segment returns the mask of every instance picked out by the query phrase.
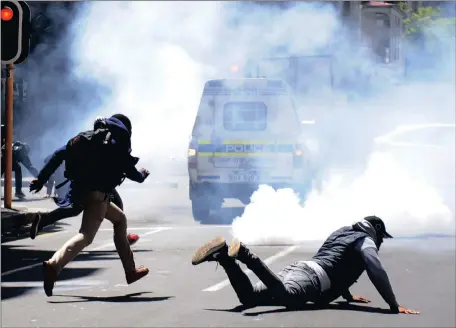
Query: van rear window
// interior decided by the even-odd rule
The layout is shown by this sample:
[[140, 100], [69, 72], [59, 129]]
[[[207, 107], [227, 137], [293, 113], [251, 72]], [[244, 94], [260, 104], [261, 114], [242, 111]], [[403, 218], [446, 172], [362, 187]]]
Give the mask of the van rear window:
[[223, 120], [225, 130], [232, 131], [262, 131], [266, 129], [267, 125], [267, 108], [265, 104], [261, 102], [229, 102], [224, 105]]

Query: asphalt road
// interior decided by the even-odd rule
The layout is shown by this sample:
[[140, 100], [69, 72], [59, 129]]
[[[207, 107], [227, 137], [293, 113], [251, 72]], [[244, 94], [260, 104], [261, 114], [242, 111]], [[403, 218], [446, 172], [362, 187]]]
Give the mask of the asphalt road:
[[[122, 269], [112, 242], [112, 228], [109, 222], [105, 222], [92, 245], [61, 273], [52, 297], [46, 297], [42, 288], [41, 262], [49, 258], [79, 227], [80, 217], [64, 220], [33, 241], [27, 238], [10, 240], [2, 243], [2, 327], [45, 327], [49, 326], [68, 327], [220, 327], [315, 327], [455, 327], [455, 255], [453, 238], [427, 239], [398, 239], [385, 242], [380, 253], [400, 303], [421, 312], [421, 316], [393, 315], [386, 312], [387, 307], [365, 275], [352, 288], [352, 293], [371, 299], [372, 304], [348, 306], [334, 304], [328, 309], [312, 309], [288, 312], [279, 307], [262, 307], [239, 312], [232, 309], [240, 304], [227, 282], [222, 268], [210, 262], [194, 267], [190, 262], [192, 254], [201, 244], [218, 235], [231, 239], [229, 226], [202, 226], [192, 220], [186, 190], [182, 188], [159, 188], [148, 193], [155, 200], [143, 193], [137, 194], [127, 188], [121, 190], [129, 220], [129, 231], [140, 234], [141, 240], [133, 247], [137, 264], [147, 266], [151, 271], [148, 276], [130, 286], [126, 285]], [[318, 246], [315, 242], [296, 246], [252, 247], [255, 252], [269, 263], [272, 269], [277, 270], [294, 261], [310, 258]], [[53, 206], [49, 200], [44, 200], [41, 207]], [[227, 209], [231, 215], [236, 211]]]

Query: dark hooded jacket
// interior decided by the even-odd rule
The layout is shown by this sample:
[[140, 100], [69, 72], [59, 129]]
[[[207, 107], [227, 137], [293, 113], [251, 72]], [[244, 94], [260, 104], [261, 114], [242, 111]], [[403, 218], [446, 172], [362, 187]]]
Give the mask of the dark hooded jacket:
[[363, 238], [369, 237], [373, 239], [378, 248], [380, 247], [374, 228], [368, 223], [362, 221], [350, 226], [342, 227], [331, 234], [324, 243], [312, 259], [321, 266], [326, 272], [331, 282], [331, 288], [322, 295], [321, 303], [327, 303], [331, 302], [339, 297], [344, 295], [348, 290], [359, 278], [366, 268], [366, 266], [361, 254], [355, 247], [358, 241]]
[[[36, 178], [38, 174], [38, 171], [31, 162], [29, 155], [29, 148], [27, 144], [23, 142], [19, 141], [15, 141], [13, 144], [12, 154], [13, 170], [15, 166], [20, 164], [24, 165], [31, 174]], [[3, 143], [2, 148], [2, 162], [4, 159], [5, 145]], [[2, 168], [3, 173], [4, 168]]]
[[[111, 170], [115, 166], [119, 167], [120, 165], [125, 177], [131, 180], [142, 183], [146, 177], [142, 173], [137, 170], [135, 166], [139, 160], [138, 158], [131, 156], [131, 147], [130, 134], [128, 130], [120, 120], [111, 117], [106, 120], [106, 125], [112, 134], [112, 143], [118, 145], [118, 149], [124, 150], [119, 152], [117, 156], [111, 160], [111, 165], [107, 165], [102, 169]], [[56, 200], [57, 205], [63, 207], [71, 205], [77, 205], [81, 203], [81, 198], [86, 191], [95, 190], [110, 193], [115, 187], [108, 186], [110, 181], [105, 181], [96, 174], [96, 167], [93, 172], [88, 172], [84, 179], [76, 181], [71, 180], [69, 190], [65, 198]], [[67, 144], [55, 151], [49, 160], [39, 173], [38, 180], [44, 184], [56, 170], [67, 158]], [[94, 154], [87, 154], [88, 158], [94, 156]]]

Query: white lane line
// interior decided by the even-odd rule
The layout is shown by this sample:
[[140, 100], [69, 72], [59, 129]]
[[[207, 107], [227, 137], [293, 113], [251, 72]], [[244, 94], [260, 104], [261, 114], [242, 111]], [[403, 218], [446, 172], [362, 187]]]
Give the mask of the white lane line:
[[[22, 267], [8, 271], [2, 273], [1, 276], [1, 277], [5, 276], [18, 272], [30, 269], [36, 267], [41, 266], [42, 264], [42, 262], [38, 263], [37, 263], [30, 265]], [[3, 286], [3, 283], [2, 284]]]
[[[42, 262], [38, 262], [40, 263], [37, 263], [18, 268], [1, 273], [1, 277], [2, 277], [18, 272], [34, 268], [42, 265]], [[152, 228], [148, 230], [152, 230], [151, 231], [143, 235], [149, 235], [162, 231], [171, 229], [171, 227], [161, 227], [159, 228]], [[91, 249], [91, 251], [95, 251], [100, 250], [107, 248], [114, 247], [114, 243], [113, 242], [109, 242], [98, 247]]]
[[[152, 230], [158, 228], [165, 228], [165, 230], [170, 229], [204, 229], [216, 229], [221, 228], [226, 229], [230, 229], [233, 227], [230, 225], [200, 225], [194, 224], [196, 225], [187, 226], [181, 225], [183, 226], [163, 227], [158, 226], [152, 228], [150, 227], [128, 227], [128, 231], [133, 231], [138, 230], [136, 231], [147, 230]], [[101, 228], [103, 229], [99, 229], [99, 231], [113, 231], [113, 229], [111, 228]]]
[[[94, 248], [88, 251], [96, 251], [112, 247], [114, 247], [114, 243], [111, 241], [104, 244]], [[149, 235], [162, 231], [172, 229], [169, 227], [162, 227], [158, 228], [151, 228], [150, 231], [142, 235], [144, 236]]]
[[147, 236], [155, 233], [161, 231], [169, 230], [172, 228], [170, 227], [158, 227], [160, 228], [155, 228], [155, 230], [153, 231], [148, 232], [142, 235], [143, 236]]
[[[278, 259], [287, 255], [291, 253], [295, 250], [300, 247], [299, 245], [295, 245], [287, 248], [263, 261], [265, 264], [269, 265]], [[229, 285], [230, 283], [228, 279], [227, 279], [223, 281], [205, 289], [202, 290], [205, 292], [214, 292], [222, 289]], [[244, 269], [243, 272], [249, 275], [253, 272], [248, 269]]]
[[[155, 227], [128, 227], [127, 231], [134, 230], [139, 230], [137, 231], [144, 230], [153, 230], [157, 228], [163, 228], [162, 227], [157, 227], [159, 226]], [[113, 228], [102, 228], [104, 229], [99, 229], [99, 231], [113, 231]], [[169, 229], [167, 226], [166, 229]]]

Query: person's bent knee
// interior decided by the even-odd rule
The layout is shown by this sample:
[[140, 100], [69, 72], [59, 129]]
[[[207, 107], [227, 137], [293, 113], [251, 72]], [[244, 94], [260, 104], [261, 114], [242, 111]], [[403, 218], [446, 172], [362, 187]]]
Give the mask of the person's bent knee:
[[93, 235], [85, 233], [80, 233], [81, 236], [84, 244], [84, 247], [87, 247], [92, 244], [93, 241], [95, 237], [95, 235]]
[[122, 212], [121, 212], [117, 214], [118, 217], [113, 224], [114, 224], [114, 227], [125, 227], [126, 229], [127, 224], [127, 220], [126, 215]]

